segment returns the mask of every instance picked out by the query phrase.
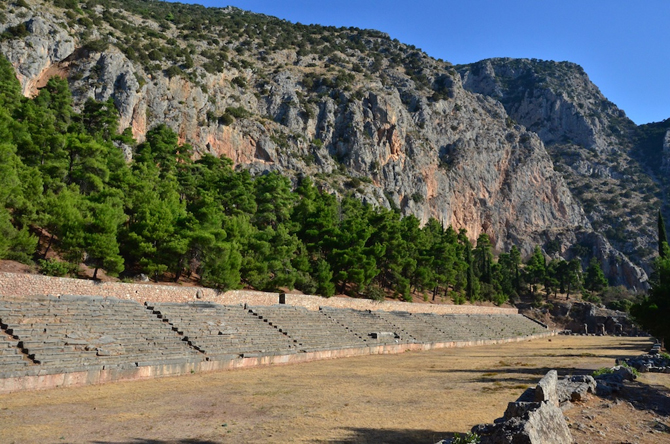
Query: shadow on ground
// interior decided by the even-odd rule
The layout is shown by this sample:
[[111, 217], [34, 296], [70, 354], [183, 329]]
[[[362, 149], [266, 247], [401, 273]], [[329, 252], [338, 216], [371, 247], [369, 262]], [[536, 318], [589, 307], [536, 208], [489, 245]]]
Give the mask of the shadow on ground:
[[[538, 380], [548, 372], [551, 370], [557, 370], [559, 377], [566, 375], [589, 375], [593, 373], [593, 369], [583, 369], [567, 367], [529, 367], [497, 366], [490, 368], [479, 368], [474, 370], [466, 369], [448, 369], [430, 370], [431, 372], [444, 373], [471, 373], [477, 375], [488, 374], [495, 374], [504, 375], [506, 374], [535, 375], [539, 376]], [[527, 378], [523, 378], [524, 382]]]
[[124, 441], [91, 441], [91, 444], [220, 444], [216, 441], [197, 439], [188, 439], [166, 440], [145, 439], [141, 438], [135, 438], [130, 440]]
[[670, 416], [670, 390], [662, 385], [650, 385], [637, 381], [626, 383], [623, 389], [619, 394], [615, 394], [613, 397], [625, 400], [631, 403], [635, 409], [653, 411], [660, 415], [666, 416]]
[[353, 435], [348, 438], [341, 440], [327, 441], [333, 444], [406, 444], [410, 443], [415, 444], [432, 444], [443, 439], [452, 438], [456, 432], [441, 432], [430, 430], [390, 429], [350, 428], [342, 428]]

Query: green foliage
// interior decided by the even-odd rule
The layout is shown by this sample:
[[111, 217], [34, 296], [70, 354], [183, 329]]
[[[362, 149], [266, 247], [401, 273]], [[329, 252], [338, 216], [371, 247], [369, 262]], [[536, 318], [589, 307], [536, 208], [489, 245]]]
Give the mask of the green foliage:
[[665, 223], [662, 214], [659, 209], [658, 215], [658, 219], [657, 223], [658, 227], [658, 242], [659, 256], [665, 257], [665, 253], [664, 244], [668, 244], [668, 239], [667, 237]]
[[72, 273], [76, 270], [76, 267], [69, 263], [51, 259], [44, 260], [40, 259], [38, 263], [40, 269], [40, 273], [45, 275], [50, 276], [62, 277]]
[[480, 441], [480, 436], [472, 432], [468, 432], [468, 433], [464, 435], [460, 435], [456, 432], [451, 440], [451, 444], [478, 444]]
[[234, 77], [231, 81], [232, 84], [241, 88], [244, 89], [247, 87], [247, 82], [245, 78], [240, 76], [236, 76], [238, 77]]
[[175, 65], [171, 65], [171, 66], [167, 68], [165, 72], [166, 76], [170, 79], [174, 77], [181, 76], [184, 74], [182, 70], [179, 66]]
[[614, 373], [614, 369], [608, 367], [604, 367], [594, 371], [592, 374], [593, 377], [601, 376], [603, 375], [610, 374]]
[[226, 110], [226, 114], [227, 114], [237, 119], [247, 118], [247, 117], [251, 116], [251, 113], [244, 108], [242, 107], [227, 107]]
[[608, 287], [608, 282], [603, 272], [597, 259], [594, 257], [590, 260], [589, 267], [588, 266], [584, 280], [584, 285], [587, 290], [596, 291], [601, 291]]
[[368, 287], [366, 296], [370, 299], [378, 302], [382, 302], [386, 299], [386, 294], [383, 289], [378, 286], [373, 286]]
[[5, 40], [9, 40], [13, 39], [24, 38], [31, 34], [28, 31], [25, 23], [21, 23], [14, 26], [10, 26], [0, 35], [0, 39]]
[[664, 255], [658, 257], [655, 263], [655, 273], [651, 285], [648, 296], [631, 307], [630, 312], [634, 320], [644, 329], [656, 337], [662, 340], [670, 339], [670, 325], [667, 321], [667, 317], [670, 316], [670, 248], [667, 243], [663, 243]]
[[109, 48], [109, 42], [104, 39], [99, 39], [97, 40], [89, 41], [84, 43], [83, 47], [86, 51], [96, 53], [101, 53], [105, 51]]

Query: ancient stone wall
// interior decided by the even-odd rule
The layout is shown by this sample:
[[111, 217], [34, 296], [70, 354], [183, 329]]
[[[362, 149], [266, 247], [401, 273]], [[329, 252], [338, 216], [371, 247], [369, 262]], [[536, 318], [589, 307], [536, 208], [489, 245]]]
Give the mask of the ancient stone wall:
[[[88, 280], [52, 277], [39, 275], [0, 272], [0, 297], [7, 296], [16, 297], [47, 294], [54, 295], [83, 295], [109, 297], [132, 300], [142, 303], [146, 301], [157, 302], [186, 302], [198, 300], [213, 302], [226, 305], [246, 304], [254, 306], [279, 304], [279, 294], [245, 290], [237, 290], [222, 292], [207, 288], [135, 283], [103, 282]], [[365, 299], [357, 299], [336, 297], [328, 298], [308, 295], [286, 294], [285, 304], [305, 307], [310, 310], [317, 310], [322, 306], [363, 310], [403, 311], [415, 313], [458, 314], [517, 314], [518, 310], [514, 308], [505, 308], [462, 305], [442, 305], [416, 304], [393, 301], [377, 302]]]

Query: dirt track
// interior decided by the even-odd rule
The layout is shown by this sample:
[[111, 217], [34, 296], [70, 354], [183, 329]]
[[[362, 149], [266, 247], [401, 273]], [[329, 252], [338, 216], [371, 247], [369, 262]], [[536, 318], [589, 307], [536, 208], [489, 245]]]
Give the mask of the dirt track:
[[[47, 443], [80, 442], [109, 443], [245, 443], [250, 442], [431, 443], [457, 432], [464, 433], [477, 423], [490, 422], [501, 415], [507, 405], [551, 368], [557, 369], [560, 375], [585, 373], [600, 367], [613, 365], [616, 357], [638, 355], [650, 345], [647, 340], [636, 338], [556, 337], [534, 341], [502, 345], [353, 358], [279, 367], [270, 367], [156, 380], [13, 394], [0, 396], [0, 443]], [[638, 442], [662, 442], [668, 435], [647, 437]]]

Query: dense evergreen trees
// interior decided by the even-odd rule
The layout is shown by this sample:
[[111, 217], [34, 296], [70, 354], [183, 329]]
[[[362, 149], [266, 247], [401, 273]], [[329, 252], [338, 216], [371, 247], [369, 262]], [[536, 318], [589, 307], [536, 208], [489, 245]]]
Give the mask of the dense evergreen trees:
[[[398, 211], [374, 208], [347, 196], [341, 200], [319, 190], [309, 177], [294, 183], [276, 172], [252, 178], [247, 171], [233, 169], [231, 160], [205, 155], [193, 161], [191, 146], [178, 144], [177, 134], [162, 124], [148, 131], [145, 142], [137, 146], [128, 132], [117, 134], [118, 116], [112, 100], [101, 103], [89, 99], [80, 114], [74, 111], [67, 82], [54, 76], [33, 100], [23, 98], [9, 62], [0, 58], [0, 257], [23, 261], [42, 260], [55, 251], [66, 264], [41, 261], [44, 271], [61, 274], [82, 263], [113, 276], [130, 276], [142, 272], [157, 280], [197, 275], [203, 284], [224, 290], [246, 286], [266, 291], [286, 287], [331, 297], [336, 291], [371, 296], [385, 293], [410, 301], [413, 294], [423, 294], [426, 299], [450, 296], [456, 302], [487, 300], [500, 304], [527, 291], [534, 294], [578, 291], [581, 285], [580, 261], [554, 260], [548, 263], [539, 246], [524, 266], [517, 247], [495, 259], [489, 235], [481, 234], [473, 247], [464, 229], [457, 233], [432, 218], [424, 226], [413, 216], [401, 218]], [[134, 161], [126, 164], [115, 141], [134, 146]], [[601, 271], [589, 268], [587, 275], [595, 274], [588, 287], [596, 290], [606, 284]]]

